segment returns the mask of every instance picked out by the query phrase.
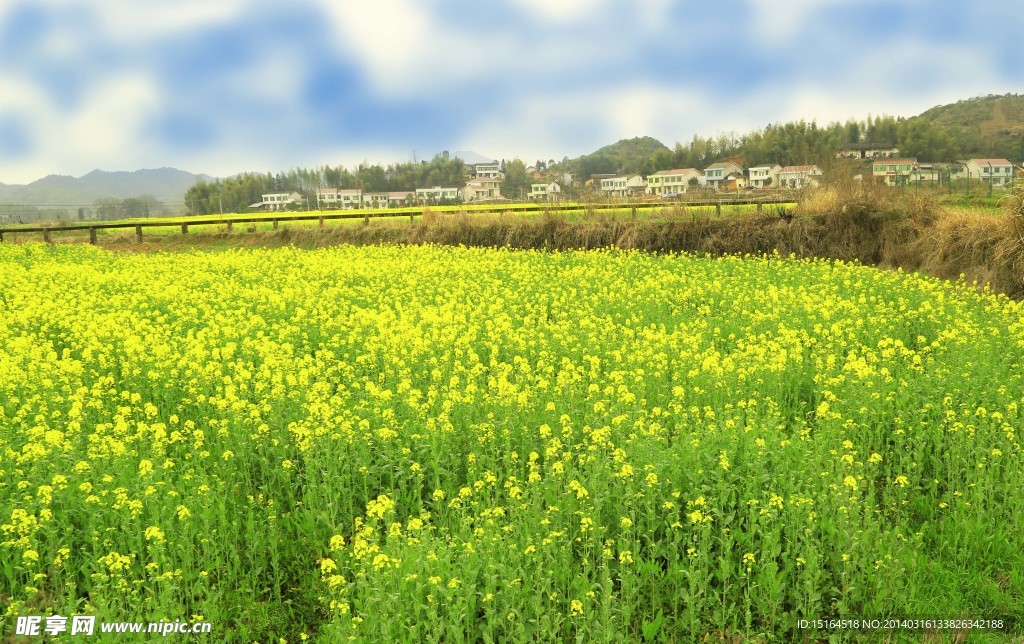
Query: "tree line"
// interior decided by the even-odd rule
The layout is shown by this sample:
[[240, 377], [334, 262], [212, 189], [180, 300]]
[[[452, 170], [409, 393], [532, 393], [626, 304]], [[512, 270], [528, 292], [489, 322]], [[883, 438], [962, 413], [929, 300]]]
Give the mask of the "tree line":
[[429, 161], [414, 160], [383, 166], [364, 163], [350, 169], [340, 165], [309, 168], [296, 168], [275, 174], [249, 173], [209, 182], [200, 180], [186, 191], [185, 204], [190, 214], [209, 214], [223, 212], [243, 213], [249, 211], [249, 206], [260, 202], [263, 194], [278, 192], [298, 192], [314, 206], [316, 202], [316, 188], [361, 189], [365, 192], [409, 191], [436, 186], [463, 186], [466, 180], [466, 172], [462, 160], [438, 155]]
[[[821, 126], [814, 122], [800, 121], [768, 125], [763, 129], [741, 134], [730, 132], [711, 137], [694, 136], [689, 143], [677, 143], [673, 149], [661, 148], [647, 154], [617, 154], [615, 150], [606, 149], [593, 154], [556, 164], [556, 168], [568, 170], [586, 178], [598, 173], [635, 174], [648, 175], [661, 170], [686, 167], [701, 168], [728, 159], [740, 159], [747, 167], [774, 162], [781, 165], [828, 164], [843, 145], [862, 143], [898, 146], [901, 156], [918, 158], [923, 161], [950, 161], [971, 150], [970, 146], [959, 140], [949, 130], [920, 117], [909, 118], [886, 116], [869, 117], [863, 120], [850, 120]], [[1017, 154], [1008, 156], [1024, 156], [1023, 146]]]

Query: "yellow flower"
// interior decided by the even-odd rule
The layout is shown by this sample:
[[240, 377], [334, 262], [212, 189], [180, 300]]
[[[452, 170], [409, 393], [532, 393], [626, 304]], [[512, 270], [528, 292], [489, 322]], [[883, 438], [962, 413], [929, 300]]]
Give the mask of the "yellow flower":
[[844, 478], [843, 482], [844, 486], [851, 488], [852, 491], [857, 491], [859, 486], [857, 479], [853, 475], [849, 475]]
[[574, 599], [570, 603], [570, 614], [573, 616], [579, 616], [583, 614], [584, 610], [582, 602]]
[[909, 483], [908, 478], [904, 475], [899, 475], [894, 480], [895, 484], [901, 487], [906, 487]]

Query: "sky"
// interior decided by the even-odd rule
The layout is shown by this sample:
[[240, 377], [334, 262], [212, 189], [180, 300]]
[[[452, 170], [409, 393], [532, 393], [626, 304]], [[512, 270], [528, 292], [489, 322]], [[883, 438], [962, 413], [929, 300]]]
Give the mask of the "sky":
[[771, 123], [802, 119], [821, 123], [876, 114], [912, 116], [933, 106], [979, 95], [1024, 92], [1024, 11], [1012, 3], [975, 3], [941, 0], [736, 0], [726, 3], [701, 0], [353, 0], [0, 0], [0, 183], [26, 183], [49, 174], [82, 175], [90, 171], [169, 167], [219, 176], [331, 164], [385, 163], [430, 157], [443, 150], [472, 150], [489, 157], [532, 161], [578, 156], [623, 138], [651, 135], [670, 146], [700, 136], [755, 130]]

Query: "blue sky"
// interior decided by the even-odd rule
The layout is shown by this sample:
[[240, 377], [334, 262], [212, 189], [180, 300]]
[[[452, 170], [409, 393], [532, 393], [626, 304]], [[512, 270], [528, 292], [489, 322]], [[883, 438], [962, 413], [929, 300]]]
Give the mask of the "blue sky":
[[651, 134], [667, 144], [794, 119], [829, 121], [876, 114], [914, 115], [934, 105], [982, 94], [1024, 91], [1024, 13], [1012, 3], [969, 3], [940, 0], [739, 0], [727, 3], [685, 0], [314, 0], [275, 2], [236, 0], [0, 0], [0, 183], [25, 183], [50, 173], [80, 176], [95, 168], [117, 170], [169, 166], [221, 176], [329, 163], [389, 162], [465, 148], [499, 158], [547, 159], [582, 154], [622, 138]]

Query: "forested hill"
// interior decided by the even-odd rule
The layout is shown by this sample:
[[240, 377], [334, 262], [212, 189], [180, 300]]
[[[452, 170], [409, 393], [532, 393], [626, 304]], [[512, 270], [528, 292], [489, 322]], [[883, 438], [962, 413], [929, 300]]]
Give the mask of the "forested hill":
[[968, 157], [980, 156], [1009, 158], [1018, 162], [1024, 161], [1024, 95], [1007, 94], [1000, 96], [988, 96], [962, 100], [952, 104], [934, 107], [915, 118], [926, 121], [949, 133], [957, 143], [963, 156]]
[[862, 143], [899, 146], [902, 156], [915, 157], [922, 161], [951, 161], [973, 157], [1004, 157], [1019, 163], [1024, 161], [1024, 96], [1009, 94], [968, 99], [949, 105], [933, 107], [917, 117], [869, 116], [864, 119], [820, 125], [813, 121], [799, 121], [775, 124], [745, 134], [725, 133], [712, 137], [695, 136], [687, 143], [677, 143], [672, 150], [650, 137], [624, 140], [575, 159], [565, 159], [554, 168], [564, 169], [584, 178], [596, 173], [632, 173], [647, 174], [663, 169], [692, 167], [701, 168], [724, 159], [738, 159], [748, 166], [766, 163], [789, 165], [809, 163], [828, 164], [843, 144]]
[[593, 174], [610, 173], [624, 174], [629, 173], [647, 174], [651, 171], [650, 164], [653, 157], [659, 153], [663, 154], [671, 153], [670, 149], [661, 142], [651, 137], [637, 137], [630, 139], [624, 139], [601, 148], [595, 152], [570, 161], [565, 161], [558, 165], [577, 175], [588, 176]]

